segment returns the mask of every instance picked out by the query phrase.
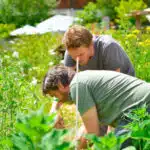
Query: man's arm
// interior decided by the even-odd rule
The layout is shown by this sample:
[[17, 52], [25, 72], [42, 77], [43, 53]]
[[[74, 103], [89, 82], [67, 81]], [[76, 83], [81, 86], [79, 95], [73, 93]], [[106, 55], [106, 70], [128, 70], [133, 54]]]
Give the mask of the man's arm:
[[[54, 127], [58, 129], [62, 129], [65, 128], [64, 121], [60, 114], [57, 114], [55, 123]], [[62, 103], [55, 101], [53, 101], [51, 109], [49, 113], [51, 114], [52, 113], [56, 113], [58, 110], [62, 105]]]
[[[94, 135], [98, 136], [100, 135], [100, 127], [98, 118], [97, 111], [95, 106], [94, 106], [91, 108], [81, 116], [83, 121], [85, 130], [84, 133], [92, 134], [96, 134]], [[80, 137], [79, 142], [80, 142], [78, 148], [79, 150], [83, 149], [87, 147], [87, 141], [84, 137]]]
[[127, 69], [128, 67], [128, 63], [129, 59], [127, 55], [120, 45], [117, 43], [114, 42], [110, 44], [105, 47], [103, 55], [103, 61], [104, 69], [107, 70], [113, 70], [115, 71], [119, 69], [120, 67], [120, 72], [123, 68]]

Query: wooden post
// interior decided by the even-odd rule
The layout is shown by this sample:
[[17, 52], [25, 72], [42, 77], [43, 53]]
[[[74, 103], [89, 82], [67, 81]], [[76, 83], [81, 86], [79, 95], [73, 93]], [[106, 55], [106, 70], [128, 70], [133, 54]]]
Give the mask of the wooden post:
[[136, 28], [139, 29], [141, 28], [140, 15], [136, 15], [135, 17], [136, 21]]

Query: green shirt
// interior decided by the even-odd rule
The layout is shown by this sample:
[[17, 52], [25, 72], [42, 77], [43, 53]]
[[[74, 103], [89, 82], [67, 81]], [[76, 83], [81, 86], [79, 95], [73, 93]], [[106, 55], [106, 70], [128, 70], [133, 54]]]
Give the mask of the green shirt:
[[86, 70], [88, 71], [84, 71], [77, 73], [71, 82], [70, 87], [70, 94], [73, 101], [77, 100], [76, 99], [76, 80], [78, 80], [79, 98], [78, 109], [81, 115], [82, 115], [89, 109], [94, 106], [96, 106], [98, 114], [99, 120], [102, 123], [108, 125], [113, 125], [116, 119], [125, 111], [132, 107], [137, 106], [142, 103], [144, 103], [149, 104], [150, 98], [150, 84], [144, 81], [134, 77], [121, 73], [120, 73], [113, 71], [90, 71]]

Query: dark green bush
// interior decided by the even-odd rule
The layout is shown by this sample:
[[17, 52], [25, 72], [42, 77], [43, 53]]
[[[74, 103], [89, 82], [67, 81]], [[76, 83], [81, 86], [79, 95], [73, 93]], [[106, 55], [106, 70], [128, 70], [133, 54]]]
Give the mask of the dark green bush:
[[76, 14], [79, 19], [78, 23], [81, 24], [85, 25], [85, 24], [97, 22], [100, 23], [101, 19], [105, 16], [109, 16], [111, 20], [114, 20], [116, 16], [115, 7], [119, 5], [119, 1], [113, 0], [97, 0], [96, 3], [90, 2], [83, 8], [85, 9], [76, 13], [78, 14]]
[[102, 0], [97, 0], [97, 6], [100, 10], [102, 12], [102, 16], [109, 16], [111, 20], [114, 20], [116, 18], [117, 12], [116, 14], [115, 7], [117, 7], [119, 5], [119, 1], [113, 0], [104, 0], [106, 1]]
[[77, 22], [80, 24], [84, 25], [90, 23], [96, 22], [100, 22], [101, 20], [101, 16], [102, 18], [101, 13], [99, 9], [96, 4], [95, 4], [91, 2], [89, 3], [87, 3], [89, 4], [85, 6], [83, 11], [79, 11], [77, 12], [77, 16], [79, 19]]
[[23, 26], [21, 25], [29, 24], [34, 25], [34, 24], [39, 22], [51, 16], [52, 15], [52, 11], [56, 6], [56, 0], [48, 0], [50, 1], [44, 0], [23, 0], [25, 1], [19, 0], [0, 0], [0, 23], [9, 24], [14, 24], [18, 27]]
[[118, 19], [116, 19], [116, 21], [120, 26], [120, 27], [124, 29], [128, 29], [128, 28], [133, 26], [134, 24], [135, 26], [135, 18], [127, 16], [133, 11], [138, 10], [142, 10], [148, 6], [142, 1], [144, 0], [121, 0], [119, 6], [114, 9], [116, 10]]
[[67, 150], [73, 148], [73, 144], [70, 143], [72, 142], [65, 141], [65, 136], [69, 133], [68, 130], [59, 130], [53, 129], [54, 124], [56, 117], [56, 115], [54, 114], [49, 115], [44, 113], [44, 104], [42, 108], [37, 111], [29, 113], [30, 114], [23, 114], [19, 116], [18, 115], [17, 121], [15, 127], [16, 131], [12, 134], [11, 134], [10, 138], [4, 139], [3, 138], [3, 142], [0, 142], [0, 143], [2, 147], [6, 147], [7, 146], [2, 144], [6, 143], [8, 148], [8, 146], [13, 150], [59, 150]]

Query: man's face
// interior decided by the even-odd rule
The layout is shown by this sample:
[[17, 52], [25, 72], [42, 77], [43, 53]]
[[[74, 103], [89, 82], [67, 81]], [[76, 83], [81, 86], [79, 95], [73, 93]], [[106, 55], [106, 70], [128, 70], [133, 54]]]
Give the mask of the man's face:
[[68, 92], [63, 92], [58, 89], [59, 90], [50, 90], [48, 93], [49, 95], [53, 97], [56, 97], [60, 100], [58, 101], [64, 102], [68, 100]]
[[92, 43], [89, 47], [85, 47], [73, 48], [68, 49], [69, 54], [76, 62], [77, 56], [79, 59], [79, 63], [82, 67], [82, 65], [86, 65], [91, 57], [94, 55], [94, 50], [93, 45]]

